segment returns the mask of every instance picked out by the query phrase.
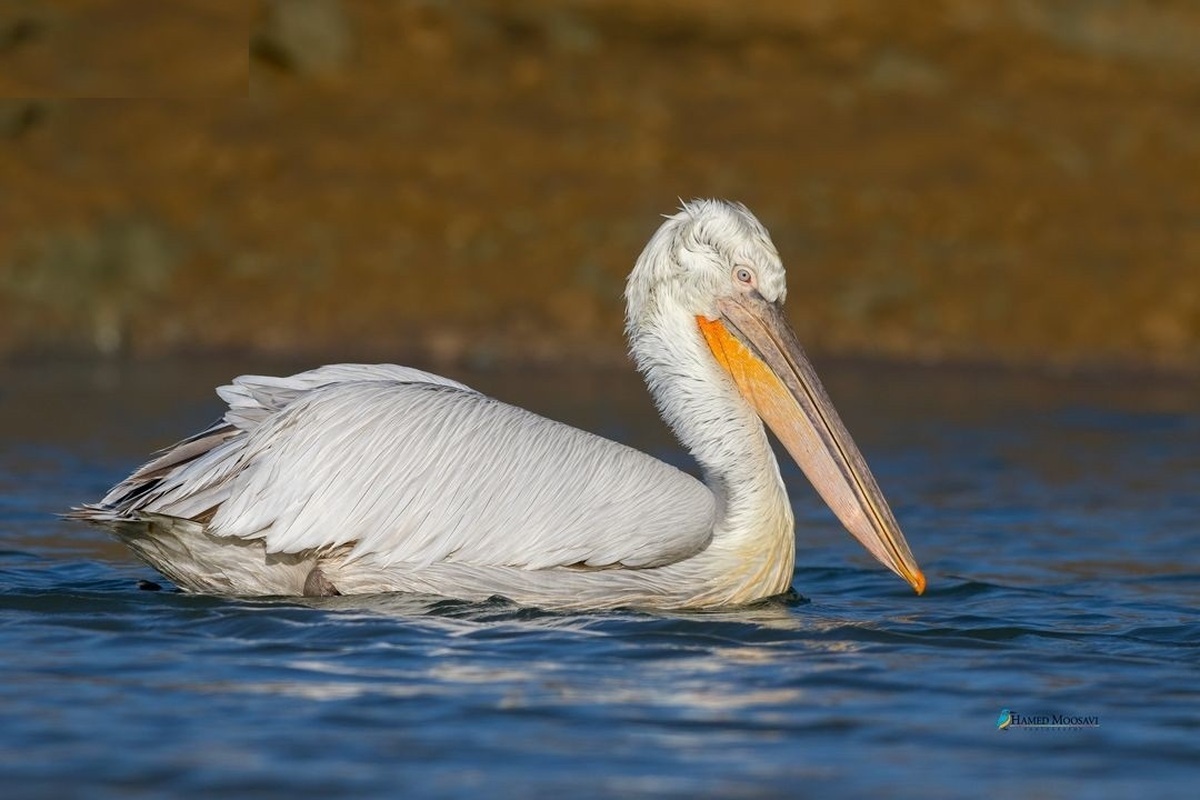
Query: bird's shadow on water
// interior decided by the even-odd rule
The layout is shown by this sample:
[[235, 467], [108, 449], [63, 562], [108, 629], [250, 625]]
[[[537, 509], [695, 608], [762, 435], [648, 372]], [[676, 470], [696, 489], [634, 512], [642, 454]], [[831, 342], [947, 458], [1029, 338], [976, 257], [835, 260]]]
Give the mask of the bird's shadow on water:
[[397, 620], [422, 621], [442, 621], [467, 625], [482, 629], [499, 626], [553, 629], [567, 628], [600, 630], [610, 625], [669, 623], [697, 628], [719, 624], [759, 625], [770, 628], [793, 627], [802, 619], [798, 612], [811, 602], [792, 589], [785, 593], [742, 606], [700, 610], [667, 610], [630, 607], [596, 610], [561, 610], [522, 605], [498, 595], [483, 601], [473, 601], [430, 595], [396, 593], [313, 598], [273, 598], [264, 602], [287, 604], [336, 613], [365, 613]]

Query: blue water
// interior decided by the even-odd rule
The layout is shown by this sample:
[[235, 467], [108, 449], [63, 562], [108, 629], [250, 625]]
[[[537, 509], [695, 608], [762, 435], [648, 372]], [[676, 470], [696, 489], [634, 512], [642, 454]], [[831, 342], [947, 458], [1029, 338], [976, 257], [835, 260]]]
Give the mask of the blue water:
[[[1122, 797], [1192, 796], [1200, 769], [1200, 385], [1142, 378], [1040, 379], [1004, 374], [834, 365], [824, 370], [828, 388], [890, 499], [930, 582], [923, 598], [871, 561], [827, 513], [794, 466], [785, 471], [798, 519], [797, 597], [719, 613], [560, 613], [411, 596], [241, 601], [138, 589], [139, 579], [161, 579], [95, 530], [50, 515], [100, 494], [152, 450], [212, 420], [220, 409], [210, 387], [239, 372], [296, 368], [249, 360], [138, 365], [33, 364], [0, 368], [0, 777], [5, 797], [132, 797], [225, 792], [235, 796], [740, 797], [811, 796], [821, 793], [930, 798], [991, 795]], [[686, 465], [634, 379], [616, 374], [455, 374], [483, 389]], [[996, 730], [1002, 707], [1025, 714], [1098, 717], [1099, 728]]]

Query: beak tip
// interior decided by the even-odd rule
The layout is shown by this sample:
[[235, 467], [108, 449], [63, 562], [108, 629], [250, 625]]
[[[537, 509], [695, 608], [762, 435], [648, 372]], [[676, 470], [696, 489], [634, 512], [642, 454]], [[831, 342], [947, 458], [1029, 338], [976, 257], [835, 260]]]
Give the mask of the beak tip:
[[922, 595], [926, 588], [926, 579], [923, 573], [918, 568], [912, 575], [909, 580], [910, 583], [918, 596]]

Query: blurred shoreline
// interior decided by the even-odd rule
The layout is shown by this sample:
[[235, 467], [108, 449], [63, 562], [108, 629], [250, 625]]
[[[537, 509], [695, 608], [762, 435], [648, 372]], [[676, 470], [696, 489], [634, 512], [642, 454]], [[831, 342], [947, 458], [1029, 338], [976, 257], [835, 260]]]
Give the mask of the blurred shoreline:
[[95, 356], [118, 359], [250, 354], [480, 366], [624, 366], [623, 281], [649, 235], [680, 197], [721, 196], [746, 202], [770, 229], [789, 272], [789, 310], [802, 342], [821, 358], [1086, 373], [1200, 375], [1200, 47], [1200, 7], [1181, 1], [1150, 4], [961, 0], [919, 4], [761, 2], [732, 11], [716, 1], [581, 0], [565, 3], [180, 0], [176, 3], [16, 0], [0, 12], [0, 110], [0, 359]]

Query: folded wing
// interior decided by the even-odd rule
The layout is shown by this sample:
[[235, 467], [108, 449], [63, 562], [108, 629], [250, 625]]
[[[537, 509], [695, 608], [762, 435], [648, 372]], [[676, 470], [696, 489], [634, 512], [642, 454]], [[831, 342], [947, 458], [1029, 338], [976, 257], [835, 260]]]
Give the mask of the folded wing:
[[535, 569], [557, 566], [649, 568], [687, 558], [709, 544], [715, 512], [713, 495], [697, 480], [638, 451], [495, 400], [440, 376], [392, 365], [335, 365], [285, 378], [246, 376], [217, 391], [230, 405], [223, 422], [163, 452], [81, 515], [97, 521], [127, 519], [150, 513], [200, 520], [216, 536], [263, 540], [268, 552], [289, 553], [349, 546], [353, 555], [381, 565], [410, 564], [416, 567], [441, 561]]

